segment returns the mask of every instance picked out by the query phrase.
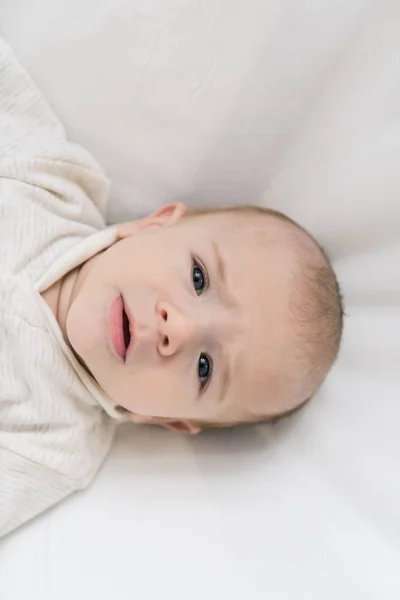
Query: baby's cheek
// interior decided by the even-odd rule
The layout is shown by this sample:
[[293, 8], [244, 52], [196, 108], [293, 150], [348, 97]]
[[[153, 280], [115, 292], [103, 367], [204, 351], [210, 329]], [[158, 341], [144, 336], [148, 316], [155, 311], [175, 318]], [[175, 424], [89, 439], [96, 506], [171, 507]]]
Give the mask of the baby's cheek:
[[120, 390], [123, 400], [119, 402], [126, 408], [131, 411], [144, 416], [179, 418], [183, 416], [187, 412], [188, 398], [187, 388], [183, 379], [173, 369], [169, 369], [167, 365], [160, 367], [143, 367], [136, 370], [129, 375]]
[[93, 312], [85, 311], [83, 304], [76, 300], [72, 305], [68, 313], [66, 323], [66, 329], [68, 340], [70, 344], [78, 355], [82, 357], [86, 362], [94, 359], [100, 345], [104, 345], [105, 337], [99, 326], [99, 321]]

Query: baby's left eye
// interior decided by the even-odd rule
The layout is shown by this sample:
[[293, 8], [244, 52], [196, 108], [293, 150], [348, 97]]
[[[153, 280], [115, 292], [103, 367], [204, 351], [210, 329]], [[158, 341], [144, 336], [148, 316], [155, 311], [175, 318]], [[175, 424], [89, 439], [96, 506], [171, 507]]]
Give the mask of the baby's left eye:
[[200, 384], [200, 388], [203, 389], [206, 387], [211, 376], [212, 370], [212, 362], [210, 357], [206, 353], [201, 353], [198, 362], [197, 370], [198, 372], [198, 377]]
[[208, 279], [207, 274], [204, 268], [194, 259], [192, 270], [192, 277], [193, 285], [197, 295], [200, 296], [207, 288], [208, 283]]

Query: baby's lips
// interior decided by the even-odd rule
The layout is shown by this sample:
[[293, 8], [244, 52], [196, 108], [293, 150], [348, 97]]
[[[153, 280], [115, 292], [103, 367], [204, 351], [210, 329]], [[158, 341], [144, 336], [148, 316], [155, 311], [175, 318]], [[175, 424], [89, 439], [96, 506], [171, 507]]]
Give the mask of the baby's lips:
[[120, 359], [125, 360], [126, 350], [124, 338], [123, 323], [123, 315], [124, 305], [122, 297], [118, 296], [113, 301], [110, 308], [109, 323], [110, 336], [113, 348], [116, 354]]
[[128, 303], [124, 298], [123, 304], [123, 308], [126, 315], [128, 321], [129, 333], [130, 338], [128, 346], [126, 348], [126, 353], [125, 360], [128, 360], [132, 353], [135, 343], [136, 339], [135, 334], [135, 322], [130, 308]]

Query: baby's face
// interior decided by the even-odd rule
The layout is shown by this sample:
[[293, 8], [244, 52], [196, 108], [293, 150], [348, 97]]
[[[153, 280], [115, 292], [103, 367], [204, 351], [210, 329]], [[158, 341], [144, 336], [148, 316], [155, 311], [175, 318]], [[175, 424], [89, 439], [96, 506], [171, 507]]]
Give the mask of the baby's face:
[[184, 206], [177, 205], [151, 218], [120, 226], [121, 240], [83, 266], [77, 280], [66, 320], [66, 331], [70, 344], [99, 384], [115, 403], [131, 412], [134, 421], [162, 423], [195, 432], [195, 422], [231, 423], [279, 413], [291, 407], [280, 376], [285, 359], [285, 349], [290, 341], [291, 332], [287, 317], [289, 254], [272, 243], [270, 248], [259, 242], [253, 226], [243, 216], [227, 213], [182, 217]]

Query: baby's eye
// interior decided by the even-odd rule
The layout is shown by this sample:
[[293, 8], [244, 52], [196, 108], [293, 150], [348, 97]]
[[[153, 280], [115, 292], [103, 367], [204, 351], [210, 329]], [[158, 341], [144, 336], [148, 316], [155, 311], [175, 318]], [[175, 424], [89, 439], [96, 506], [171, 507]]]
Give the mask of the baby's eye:
[[203, 390], [206, 386], [211, 376], [212, 370], [212, 362], [210, 357], [204, 353], [201, 353], [199, 358], [198, 365], [198, 378], [200, 382], [200, 389]]
[[208, 278], [206, 270], [194, 259], [192, 270], [192, 277], [193, 285], [197, 295], [199, 296], [207, 289], [208, 285]]

